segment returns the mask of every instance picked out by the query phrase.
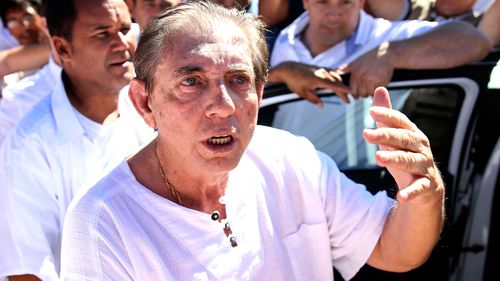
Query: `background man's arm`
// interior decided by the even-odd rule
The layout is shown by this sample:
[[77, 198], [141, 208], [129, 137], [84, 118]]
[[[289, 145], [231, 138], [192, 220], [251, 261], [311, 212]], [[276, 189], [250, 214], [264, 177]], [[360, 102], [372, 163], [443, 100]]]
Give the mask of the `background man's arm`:
[[407, 8], [406, 5], [411, 5], [408, 0], [366, 0], [364, 10], [376, 17], [384, 18], [390, 20], [399, 20], [406, 15], [403, 14], [406, 12], [405, 8]]
[[14, 72], [32, 69], [40, 67], [47, 63], [48, 63], [50, 48], [47, 43], [41, 43], [32, 45], [20, 46], [6, 50], [0, 52], [0, 77]]
[[350, 87], [354, 98], [370, 96], [377, 86], [385, 86], [390, 82], [394, 69], [445, 69], [480, 60], [486, 56], [492, 48], [489, 41], [484, 34], [469, 24], [462, 22], [450, 22], [439, 26], [424, 34], [404, 40], [385, 43], [361, 56], [347, 66], [339, 70], [343, 72], [351, 72]]
[[499, 46], [500, 44], [500, 0], [497, 0], [483, 16], [483, 17], [478, 27], [482, 32], [486, 34], [492, 46]]
[[283, 22], [287, 18], [289, 7], [289, 0], [265, 0], [263, 1], [259, 1], [259, 14], [262, 15], [264, 21], [268, 26], [272, 27]]

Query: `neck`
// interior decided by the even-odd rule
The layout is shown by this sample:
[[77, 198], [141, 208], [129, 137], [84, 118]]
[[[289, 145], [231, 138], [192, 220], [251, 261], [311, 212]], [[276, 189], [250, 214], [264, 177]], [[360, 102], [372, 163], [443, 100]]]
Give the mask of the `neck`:
[[91, 87], [80, 85], [73, 80], [63, 71], [62, 74], [63, 83], [69, 100], [73, 107], [89, 119], [100, 124], [107, 124], [113, 122], [119, 117], [118, 106], [118, 102], [119, 92], [111, 93], [105, 93], [97, 91]]
[[303, 32], [301, 34], [301, 39], [303, 43], [309, 51], [312, 57], [315, 57], [325, 51], [339, 43], [339, 42], [327, 45], [323, 44], [317, 40], [315, 40], [314, 35], [310, 28], [310, 25], [307, 25]]
[[214, 210], [218, 210], [223, 218], [225, 217], [225, 211], [224, 207], [219, 201], [220, 197], [224, 195], [228, 181], [228, 174], [220, 175], [216, 177], [198, 177], [186, 171], [178, 169], [165, 156], [165, 152], [160, 149], [158, 151], [158, 162], [156, 158], [156, 145], [158, 138], [150, 143], [140, 151], [128, 160], [129, 166], [137, 181], [156, 194], [180, 205], [161, 175], [159, 162], [161, 163], [165, 177], [174, 187], [178, 193], [182, 201], [182, 206], [203, 212], [211, 214]]

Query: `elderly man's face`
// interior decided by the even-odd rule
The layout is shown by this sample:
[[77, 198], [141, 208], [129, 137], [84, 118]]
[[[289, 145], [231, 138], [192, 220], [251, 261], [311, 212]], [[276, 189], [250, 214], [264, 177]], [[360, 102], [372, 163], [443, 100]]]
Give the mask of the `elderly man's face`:
[[355, 29], [358, 23], [360, 11], [364, 4], [364, 0], [303, 0], [305, 9], [309, 12], [310, 16], [309, 26], [307, 28], [307, 32], [311, 32], [315, 44], [324, 46], [324, 48], [329, 48], [348, 38]]
[[201, 173], [211, 173], [226, 172], [236, 167], [253, 134], [257, 119], [257, 113], [263, 90], [263, 85], [256, 86], [252, 60], [250, 55], [251, 51], [240, 29], [233, 26], [218, 26], [220, 27], [205, 28], [201, 32], [188, 30], [168, 40], [173, 43], [166, 51], [156, 71], [154, 89], [150, 100], [155, 122], [158, 129], [160, 142], [164, 153], [194, 171]]

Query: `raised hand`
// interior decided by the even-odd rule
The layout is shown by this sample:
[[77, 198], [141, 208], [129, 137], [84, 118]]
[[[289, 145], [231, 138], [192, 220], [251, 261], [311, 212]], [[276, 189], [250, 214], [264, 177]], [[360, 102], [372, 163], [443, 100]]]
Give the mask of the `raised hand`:
[[370, 110], [370, 114], [376, 122], [376, 129], [365, 129], [363, 135], [366, 141], [380, 146], [380, 150], [376, 152], [376, 160], [378, 165], [387, 168], [396, 181], [399, 189], [397, 198], [400, 203], [406, 202], [410, 200], [424, 200], [423, 203], [432, 198], [439, 199], [444, 189], [444, 184], [433, 158], [428, 139], [423, 132], [402, 113], [391, 108], [391, 104], [387, 90], [382, 87], [378, 87], [374, 92], [373, 106]]

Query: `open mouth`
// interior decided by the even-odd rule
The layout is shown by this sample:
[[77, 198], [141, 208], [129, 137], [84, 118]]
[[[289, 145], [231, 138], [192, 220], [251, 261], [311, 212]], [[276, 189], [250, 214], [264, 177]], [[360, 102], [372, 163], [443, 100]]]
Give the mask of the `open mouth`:
[[231, 136], [221, 136], [217, 137], [212, 137], [207, 140], [208, 144], [213, 145], [225, 145], [229, 144], [233, 141], [233, 137]]
[[129, 62], [128, 60], [124, 60], [124, 61], [113, 63], [112, 62], [111, 66], [123, 66], [128, 62]]

